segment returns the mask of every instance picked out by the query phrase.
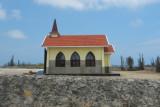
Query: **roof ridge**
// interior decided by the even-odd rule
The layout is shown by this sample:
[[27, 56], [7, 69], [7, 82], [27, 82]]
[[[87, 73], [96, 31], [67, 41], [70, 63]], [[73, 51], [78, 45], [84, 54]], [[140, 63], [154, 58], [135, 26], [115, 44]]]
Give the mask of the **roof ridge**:
[[60, 35], [63, 36], [107, 36], [104, 34], [66, 34], [64, 35]]

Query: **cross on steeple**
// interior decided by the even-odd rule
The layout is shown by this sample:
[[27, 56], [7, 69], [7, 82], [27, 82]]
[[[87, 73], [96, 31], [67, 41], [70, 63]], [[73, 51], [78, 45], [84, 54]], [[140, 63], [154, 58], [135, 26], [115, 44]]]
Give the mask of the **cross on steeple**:
[[53, 37], [58, 37], [60, 35], [58, 31], [56, 20], [55, 18], [52, 29], [50, 33], [50, 36]]

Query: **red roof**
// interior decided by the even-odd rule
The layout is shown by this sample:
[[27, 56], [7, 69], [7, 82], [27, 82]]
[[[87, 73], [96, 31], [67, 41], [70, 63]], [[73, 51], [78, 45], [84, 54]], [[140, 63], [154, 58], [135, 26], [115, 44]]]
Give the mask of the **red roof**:
[[44, 41], [42, 46], [46, 47], [50, 47], [54, 46], [52, 47], [61, 46], [94, 46], [107, 47], [103, 50], [114, 52], [112, 47], [113, 46], [109, 45], [105, 35], [61, 35], [57, 37], [46, 36], [45, 40]]
[[104, 47], [104, 52], [114, 52], [114, 50], [112, 46], [113, 45], [109, 45], [106, 47]]

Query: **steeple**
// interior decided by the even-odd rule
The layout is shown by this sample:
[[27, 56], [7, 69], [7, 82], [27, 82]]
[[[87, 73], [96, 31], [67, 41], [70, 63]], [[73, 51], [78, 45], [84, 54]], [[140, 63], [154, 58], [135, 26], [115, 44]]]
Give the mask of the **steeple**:
[[52, 29], [50, 33], [50, 36], [53, 37], [58, 37], [60, 35], [58, 31], [56, 20], [55, 18]]

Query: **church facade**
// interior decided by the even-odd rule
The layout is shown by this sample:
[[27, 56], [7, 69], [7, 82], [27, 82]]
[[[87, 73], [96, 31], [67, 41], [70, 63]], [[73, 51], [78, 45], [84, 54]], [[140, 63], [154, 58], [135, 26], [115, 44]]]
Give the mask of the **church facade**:
[[55, 20], [51, 31], [44, 39], [42, 46], [44, 47], [44, 68], [45, 74], [104, 74], [109, 72], [109, 69], [111, 65], [110, 62], [110, 58], [111, 56], [114, 52], [112, 45], [108, 43], [108, 40], [105, 35], [61, 35], [58, 31], [57, 25]]

